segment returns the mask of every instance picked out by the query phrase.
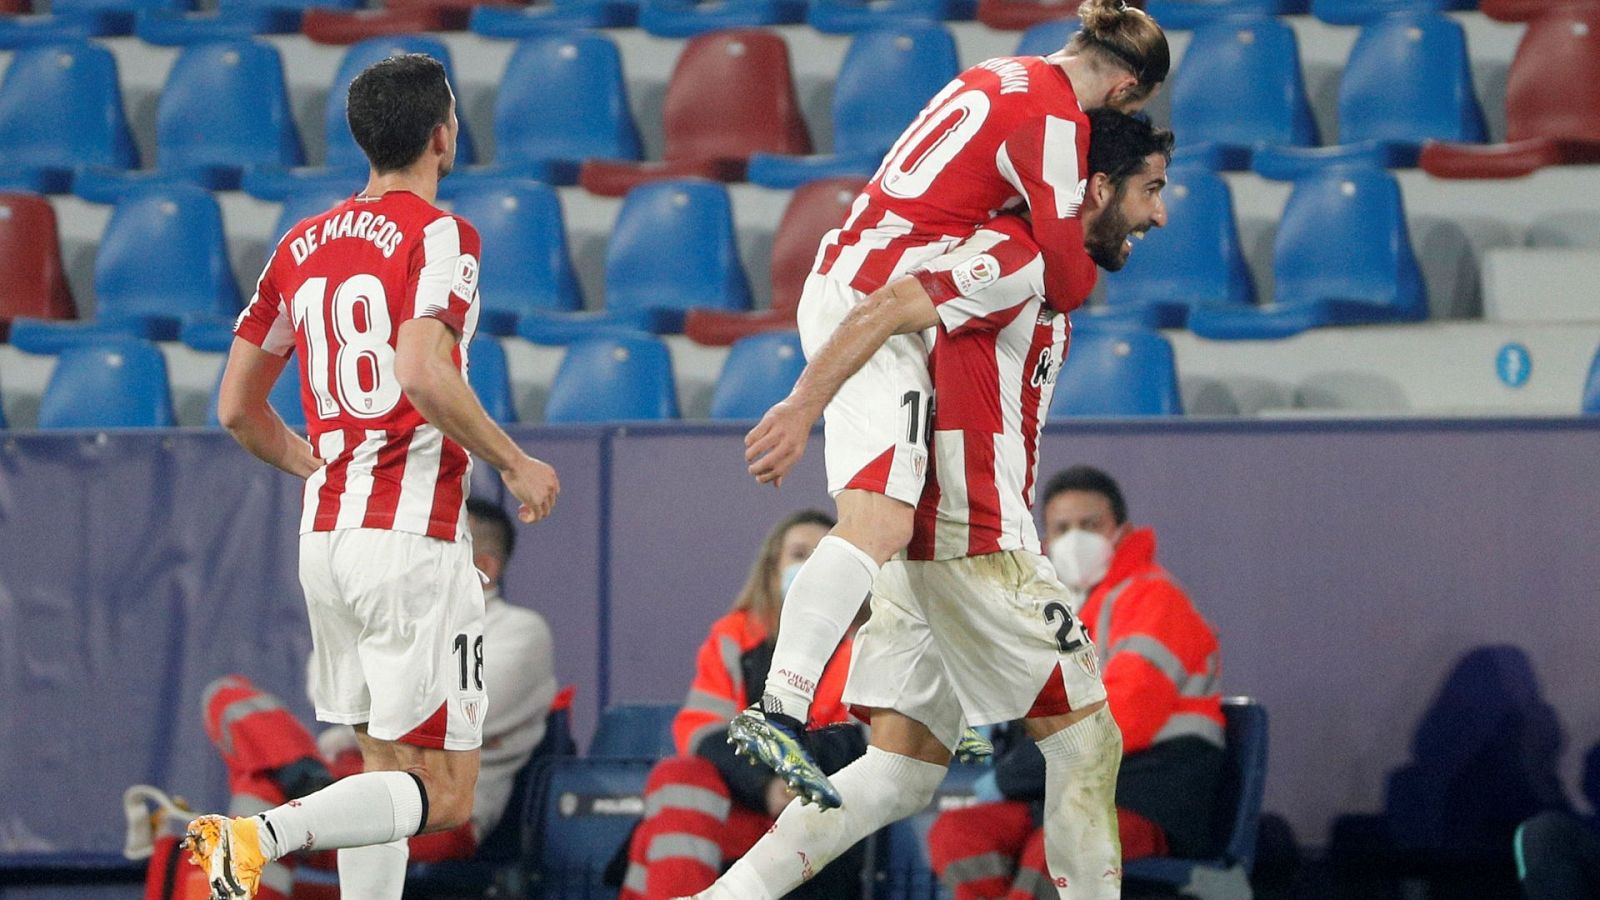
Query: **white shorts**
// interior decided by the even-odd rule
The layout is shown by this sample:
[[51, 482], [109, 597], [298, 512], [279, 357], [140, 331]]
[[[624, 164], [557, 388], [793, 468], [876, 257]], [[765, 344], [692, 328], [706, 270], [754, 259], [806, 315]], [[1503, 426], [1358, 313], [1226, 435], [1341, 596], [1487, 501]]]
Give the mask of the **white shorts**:
[[[840, 389], [824, 412], [824, 450], [829, 492], [834, 495], [845, 489], [860, 489], [882, 494], [915, 506], [921, 495], [928, 457], [927, 440], [933, 408], [933, 389], [928, 370], [928, 345], [923, 334], [892, 335]], [[796, 317], [805, 355], [812, 358], [835, 330], [849, 310], [866, 298], [846, 283], [813, 273], [807, 277]]]
[[360, 528], [301, 535], [299, 570], [314, 640], [308, 687], [319, 721], [343, 724], [366, 723], [371, 737], [437, 749], [470, 750], [480, 747], [487, 704], [482, 678], [484, 599], [469, 537], [453, 542], [403, 532]]
[[856, 637], [844, 698], [851, 706], [892, 709], [925, 725], [947, 747], [953, 749], [965, 724], [985, 725], [1028, 717], [1064, 714], [1107, 699], [1092, 641], [1070, 608], [1069, 594], [1044, 556], [1018, 550], [942, 561], [891, 561], [883, 567], [872, 589], [871, 616]]

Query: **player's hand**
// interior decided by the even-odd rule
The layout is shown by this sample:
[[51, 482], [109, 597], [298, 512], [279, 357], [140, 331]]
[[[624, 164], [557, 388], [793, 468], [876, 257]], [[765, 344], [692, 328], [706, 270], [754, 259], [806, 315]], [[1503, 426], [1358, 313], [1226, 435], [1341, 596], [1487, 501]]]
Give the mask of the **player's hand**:
[[501, 473], [507, 487], [520, 502], [518, 517], [523, 523], [533, 523], [547, 516], [553, 507], [560, 492], [559, 480], [552, 466], [531, 457], [524, 456], [516, 464]]
[[780, 486], [782, 481], [802, 457], [816, 416], [786, 398], [770, 408], [760, 421], [745, 437], [747, 470], [759, 483]]

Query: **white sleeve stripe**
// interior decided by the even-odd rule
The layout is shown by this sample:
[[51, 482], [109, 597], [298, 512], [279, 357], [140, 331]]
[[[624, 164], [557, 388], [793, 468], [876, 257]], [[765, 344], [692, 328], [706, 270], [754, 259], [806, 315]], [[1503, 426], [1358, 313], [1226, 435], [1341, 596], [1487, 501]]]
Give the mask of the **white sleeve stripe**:
[[454, 216], [446, 215], [435, 220], [424, 228], [424, 266], [430, 265], [446, 257], [452, 258], [460, 253], [460, 235], [458, 226]]
[[1002, 178], [1016, 190], [1019, 196], [1026, 198], [1028, 195], [1011, 159], [1007, 142], [1002, 142], [996, 152], [996, 166]]
[[423, 247], [424, 265], [419, 276], [412, 317], [426, 317], [447, 308], [457, 259], [461, 251], [459, 230], [454, 216], [446, 215], [425, 226]]
[[1056, 213], [1059, 218], [1070, 218], [1076, 215], [1082, 198], [1078, 195], [1078, 184], [1082, 176], [1079, 171], [1076, 135], [1077, 125], [1069, 120], [1049, 116], [1046, 120], [1043, 147], [1042, 173], [1045, 181], [1054, 191]]

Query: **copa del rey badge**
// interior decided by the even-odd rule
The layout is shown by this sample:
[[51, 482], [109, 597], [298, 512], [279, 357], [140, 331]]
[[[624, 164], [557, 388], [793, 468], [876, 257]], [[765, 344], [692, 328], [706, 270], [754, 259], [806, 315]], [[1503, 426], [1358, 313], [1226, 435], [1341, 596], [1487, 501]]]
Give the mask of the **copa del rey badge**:
[[463, 698], [461, 701], [463, 713], [470, 725], [476, 727], [481, 724], [484, 702], [483, 698]]
[[479, 267], [476, 259], [472, 255], [464, 253], [458, 257], [456, 269], [450, 290], [458, 296], [470, 300], [475, 290]]
[[951, 274], [956, 287], [962, 296], [971, 296], [975, 291], [995, 282], [1000, 275], [1000, 268], [996, 259], [988, 254], [980, 254], [952, 268]]

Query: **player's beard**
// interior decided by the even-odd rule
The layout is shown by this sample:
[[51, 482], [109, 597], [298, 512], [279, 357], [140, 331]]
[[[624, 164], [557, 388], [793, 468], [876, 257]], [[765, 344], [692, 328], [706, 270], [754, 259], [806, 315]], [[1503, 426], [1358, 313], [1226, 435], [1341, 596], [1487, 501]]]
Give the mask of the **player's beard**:
[[1102, 268], [1111, 272], [1119, 271], [1126, 263], [1128, 256], [1123, 245], [1133, 231], [1120, 206], [1124, 190], [1119, 188], [1108, 205], [1088, 228], [1085, 237], [1085, 248], [1093, 261]]

